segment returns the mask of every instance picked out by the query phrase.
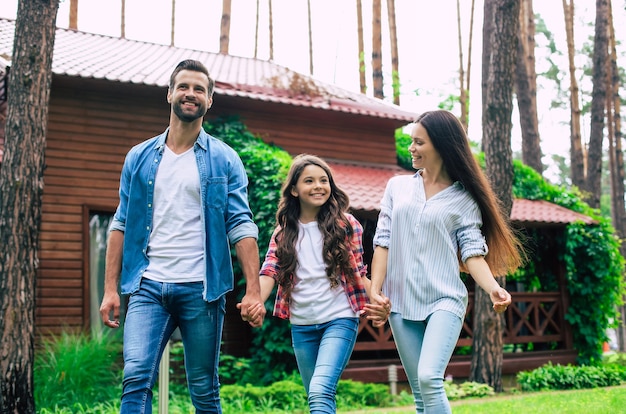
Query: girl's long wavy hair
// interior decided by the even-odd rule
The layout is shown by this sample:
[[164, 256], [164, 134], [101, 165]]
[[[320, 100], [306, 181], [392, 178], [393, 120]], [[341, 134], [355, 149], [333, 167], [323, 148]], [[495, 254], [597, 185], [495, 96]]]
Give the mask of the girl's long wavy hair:
[[[455, 115], [445, 110], [436, 110], [421, 114], [414, 123], [422, 125], [428, 134], [434, 147], [442, 159], [445, 170], [453, 181], [459, 181], [471, 195], [478, 205], [481, 211], [483, 224], [481, 229], [487, 243], [489, 251], [485, 258], [494, 275], [501, 276], [513, 271], [522, 265], [524, 254], [521, 241], [517, 238], [507, 219], [504, 215], [500, 204], [487, 178], [481, 169], [472, 152], [464, 128]], [[463, 263], [460, 268], [465, 271]]]
[[317, 223], [323, 237], [323, 258], [326, 265], [326, 274], [329, 279], [331, 287], [339, 286], [342, 272], [348, 283], [353, 282], [355, 277], [350, 263], [350, 255], [351, 247], [349, 243], [353, 230], [345, 214], [349, 207], [349, 196], [337, 186], [333, 178], [332, 172], [328, 164], [319, 157], [307, 154], [302, 154], [294, 158], [286, 180], [283, 184], [281, 191], [281, 197], [276, 215], [276, 220], [279, 227], [275, 238], [277, 246], [276, 253], [279, 267], [277, 280], [287, 295], [291, 292], [293, 285], [293, 276], [298, 265], [296, 245], [299, 233], [300, 200], [292, 195], [292, 191], [306, 166], [313, 165], [322, 168], [328, 177], [331, 190], [331, 194], [327, 202], [322, 205], [317, 215]]

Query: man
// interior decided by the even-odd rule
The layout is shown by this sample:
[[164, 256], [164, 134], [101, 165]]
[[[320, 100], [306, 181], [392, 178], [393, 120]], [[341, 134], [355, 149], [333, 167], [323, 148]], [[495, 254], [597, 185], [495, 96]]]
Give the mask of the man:
[[246, 281], [246, 292], [241, 302], [241, 317], [255, 328], [263, 323], [264, 314], [252, 318], [247, 311], [260, 302], [258, 231], [248, 204], [247, 193], [248, 180], [242, 162], [234, 150], [202, 130], [203, 117], [211, 106], [214, 83], [203, 64], [194, 60], [184, 60], [177, 65], [170, 78], [167, 99], [171, 106], [169, 126], [165, 132], [133, 147], [126, 156], [120, 180], [120, 202], [111, 225], [106, 256], [105, 291], [100, 311], [104, 324], [112, 328], [119, 327], [120, 299], [117, 286], [121, 278], [121, 294], [130, 294], [124, 329], [124, 372], [121, 413], [150, 413], [153, 388], [163, 350], [175, 328], [180, 328], [185, 354], [185, 366], [190, 394], [197, 413], [221, 413], [218, 373], [219, 352], [225, 309], [225, 294], [233, 288], [233, 273], [229, 243], [234, 244]]

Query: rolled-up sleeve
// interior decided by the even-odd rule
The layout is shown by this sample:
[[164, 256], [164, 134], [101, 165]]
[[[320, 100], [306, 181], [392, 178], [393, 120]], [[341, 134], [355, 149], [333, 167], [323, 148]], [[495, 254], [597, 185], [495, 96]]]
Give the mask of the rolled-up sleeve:
[[476, 204], [473, 209], [468, 210], [466, 214], [462, 216], [462, 223], [456, 233], [456, 236], [461, 255], [461, 260], [464, 262], [471, 257], [480, 256], [484, 256], [488, 253], [488, 249], [486, 241], [481, 231], [482, 221], [480, 210]]

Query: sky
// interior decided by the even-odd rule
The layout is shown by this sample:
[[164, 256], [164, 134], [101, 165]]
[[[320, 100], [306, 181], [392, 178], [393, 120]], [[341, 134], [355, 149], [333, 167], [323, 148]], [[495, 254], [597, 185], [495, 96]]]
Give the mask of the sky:
[[[395, 0], [401, 90], [400, 107], [416, 114], [433, 109], [449, 95], [458, 93], [459, 42], [457, 26], [456, 0]], [[355, 0], [311, 0], [314, 77], [354, 91], [359, 91], [356, 9]], [[309, 75], [307, 0], [273, 0], [274, 62]], [[175, 29], [175, 46], [214, 52], [219, 52], [219, 43], [222, 0], [176, 0]], [[172, 0], [126, 0], [126, 38], [170, 45], [172, 19], [171, 12]], [[538, 110], [545, 164], [552, 154], [569, 155], [569, 110], [550, 109], [550, 101], [556, 95], [553, 85], [539, 77], [538, 82]], [[78, 30], [112, 36], [121, 36], [121, 0], [78, 0]], [[253, 58], [257, 0], [232, 0], [229, 54]], [[483, 0], [475, 0], [470, 91], [473, 103], [470, 108], [469, 138], [478, 142], [482, 139], [480, 127], [482, 27]], [[535, 13], [543, 17], [563, 56], [553, 56], [564, 71], [567, 67], [565, 35], [561, 0], [535, 0], [533, 5]], [[575, 0], [577, 18], [575, 24], [576, 46], [580, 49], [587, 36], [593, 34], [595, 0]], [[362, 0], [367, 83], [369, 96], [372, 90], [371, 63], [371, 0]], [[385, 82], [385, 95], [391, 97], [391, 61], [388, 35], [386, 1], [382, 0], [383, 75]], [[269, 60], [268, 0], [260, 0], [259, 39], [257, 58]], [[461, 30], [464, 66], [467, 70], [470, 0], [461, 0]], [[616, 39], [626, 39], [626, 19], [625, 0], [613, 0]], [[0, 4], [0, 17], [16, 18], [18, 0], [3, 0]], [[70, 0], [61, 0], [57, 21], [57, 27], [68, 27]], [[515, 109], [513, 115], [513, 151], [519, 151], [521, 147], [518, 114]], [[536, 51], [537, 72], [545, 69], [547, 53], [545, 48]], [[461, 115], [458, 106], [453, 112]], [[626, 67], [621, 56], [620, 66]]]

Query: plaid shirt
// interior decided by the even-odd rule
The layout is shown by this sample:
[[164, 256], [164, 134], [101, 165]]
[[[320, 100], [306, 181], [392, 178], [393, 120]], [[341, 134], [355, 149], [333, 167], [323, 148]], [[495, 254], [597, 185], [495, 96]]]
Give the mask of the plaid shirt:
[[[363, 261], [363, 255], [362, 238], [363, 228], [356, 218], [347, 212], [346, 216], [353, 230], [353, 233], [349, 241], [351, 248], [349, 261], [355, 278], [354, 283], [348, 284], [344, 273], [341, 277], [341, 284], [345, 291], [352, 309], [357, 313], [361, 313], [368, 300], [362, 277], [366, 277], [367, 268]], [[276, 256], [276, 242], [275, 237], [280, 227], [277, 227], [274, 231], [270, 240], [268, 250], [263, 264], [260, 271], [260, 275], [272, 277], [276, 280], [277, 274], [279, 269], [278, 260]], [[289, 319], [290, 315], [290, 297], [284, 294], [284, 290], [280, 284], [278, 285], [273, 315], [283, 319]], [[289, 277], [293, 278], [294, 274]]]

